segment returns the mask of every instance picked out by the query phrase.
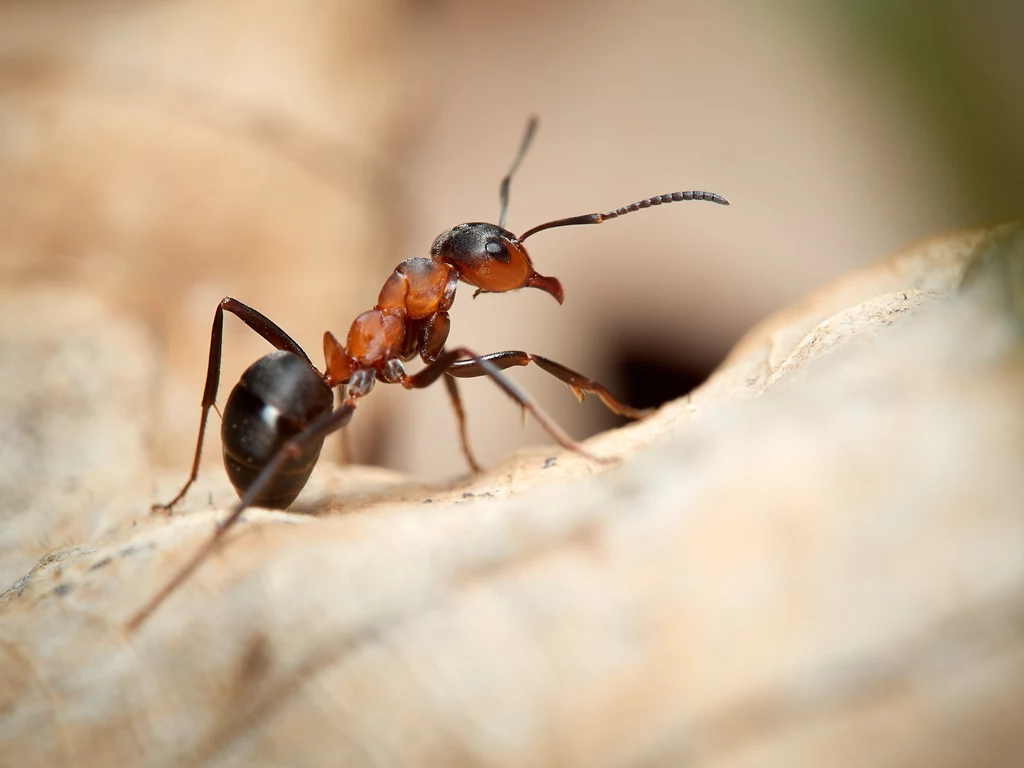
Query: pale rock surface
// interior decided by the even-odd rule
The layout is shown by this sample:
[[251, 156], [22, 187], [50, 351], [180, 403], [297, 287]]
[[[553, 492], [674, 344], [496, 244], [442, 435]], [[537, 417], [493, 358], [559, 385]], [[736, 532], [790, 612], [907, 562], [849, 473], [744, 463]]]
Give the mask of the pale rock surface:
[[[343, 335], [352, 317], [370, 306], [399, 251], [393, 236], [409, 206], [391, 160], [405, 142], [402, 121], [414, 92], [407, 56], [414, 25], [404, 3], [308, 0], [286, 3], [213, 0], [143, 3], [116, 1], [99, 3], [0, 3], [0, 284], [12, 289], [59, 285], [90, 292], [146, 327], [163, 368], [147, 395], [155, 439], [149, 446], [158, 460], [177, 463], [194, 445], [193, 412], [203, 384], [211, 323], [217, 302], [228, 294], [267, 313], [319, 359], [319, 340], [327, 326]], [[236, 377], [268, 344], [231, 317], [225, 326], [224, 365]], [[374, 420], [369, 413], [355, 428], [361, 433]]]
[[[588, 447], [623, 460], [605, 469], [548, 447], [525, 452], [480, 476], [441, 487], [426, 487], [379, 470], [321, 467], [293, 512], [250, 511], [222, 549], [134, 635], [124, 623], [207, 537], [233, 497], [220, 471], [208, 471], [175, 516], [149, 515], [148, 504], [171, 493], [183, 476], [149, 476], [129, 412], [144, 402], [155, 366], [143, 338], [100, 310], [83, 298], [65, 297], [70, 317], [43, 325], [19, 347], [4, 339], [3, 353], [59, 373], [69, 333], [95, 353], [81, 361], [85, 391], [56, 382], [33, 391], [30, 378], [5, 389], [5, 418], [43, 426], [4, 434], [36, 448], [28, 484], [4, 500], [0, 569], [12, 586], [0, 597], [0, 763], [12, 765], [463, 765], [950, 766], [1015, 765], [1024, 757], [1024, 385], [1024, 233], [1008, 228], [939, 239], [846, 278], [756, 327], [705, 385], [639, 424], [596, 437]], [[118, 406], [126, 412], [122, 435], [80, 465], [62, 459], [64, 446], [100, 436]], [[65, 477], [102, 478], [90, 507], [68, 493], [28, 520]], [[53, 297], [43, 293], [13, 311], [49, 317]], [[105, 496], [119, 512], [103, 515], [96, 502]]]

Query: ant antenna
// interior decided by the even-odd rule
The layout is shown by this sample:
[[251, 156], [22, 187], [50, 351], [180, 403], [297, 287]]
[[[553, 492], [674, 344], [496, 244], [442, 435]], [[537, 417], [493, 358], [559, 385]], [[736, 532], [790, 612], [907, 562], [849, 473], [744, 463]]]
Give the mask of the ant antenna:
[[536, 116], [530, 116], [521, 144], [513, 162], [507, 174], [503, 179], [499, 187], [500, 209], [499, 227], [504, 229], [505, 225], [509, 200], [509, 189], [511, 180], [522, 160], [531, 142], [537, 126], [538, 120]]
[[651, 207], [680, 201], [701, 200], [723, 205], [730, 205], [729, 201], [723, 196], [716, 193], [701, 191], [682, 191], [649, 198], [608, 212], [590, 214], [562, 219], [542, 224], [532, 228], [517, 239], [521, 242], [536, 233], [546, 229], [568, 226], [592, 224], [597, 224], [632, 212]]

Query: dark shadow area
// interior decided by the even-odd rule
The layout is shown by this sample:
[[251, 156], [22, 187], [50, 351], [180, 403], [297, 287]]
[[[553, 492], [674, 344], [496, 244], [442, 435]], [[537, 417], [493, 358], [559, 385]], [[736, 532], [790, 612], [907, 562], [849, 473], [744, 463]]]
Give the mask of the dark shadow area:
[[[655, 408], [665, 403], [685, 395], [705, 381], [722, 359], [718, 357], [712, 357], [702, 350], [682, 351], [675, 344], [665, 345], [672, 351], [664, 352], [646, 342], [641, 345], [626, 341], [614, 346], [610, 351], [607, 368], [614, 371], [613, 387], [616, 394], [621, 396], [624, 401], [637, 408]], [[609, 424], [620, 420], [609, 415]]]

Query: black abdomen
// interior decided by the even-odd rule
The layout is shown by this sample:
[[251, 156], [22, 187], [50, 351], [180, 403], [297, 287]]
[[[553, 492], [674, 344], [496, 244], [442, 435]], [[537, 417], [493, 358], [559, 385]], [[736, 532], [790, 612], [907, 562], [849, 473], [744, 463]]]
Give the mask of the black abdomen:
[[[230, 394], [223, 413], [221, 434], [225, 467], [232, 484], [240, 497], [289, 438], [298, 434], [317, 418], [331, 411], [333, 406], [333, 392], [306, 362], [290, 352], [276, 351], [263, 357], [248, 368]], [[296, 459], [287, 463], [252, 504], [256, 506], [284, 509], [292, 503], [305, 485], [319, 456], [323, 442], [323, 438], [309, 447]]]

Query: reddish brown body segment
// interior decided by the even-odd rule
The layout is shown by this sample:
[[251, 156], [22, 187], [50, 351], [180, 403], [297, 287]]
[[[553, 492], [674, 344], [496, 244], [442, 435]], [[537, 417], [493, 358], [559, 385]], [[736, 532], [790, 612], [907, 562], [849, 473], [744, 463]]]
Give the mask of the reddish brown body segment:
[[401, 263], [387, 280], [379, 295], [377, 307], [381, 309], [403, 309], [409, 319], [416, 320], [425, 318], [450, 306], [442, 307], [445, 302], [445, 290], [453, 276], [451, 268], [445, 263], [423, 257], [406, 260]]
[[[551, 221], [533, 228], [518, 237], [504, 228], [510, 181], [531, 139], [536, 123], [531, 119], [517, 156], [500, 187], [501, 213], [499, 224], [469, 223], [450, 228], [435, 240], [429, 256], [402, 261], [385, 281], [375, 307], [355, 317], [343, 346], [328, 330], [322, 337], [327, 370], [320, 374], [299, 345], [286, 332], [256, 310], [227, 296], [218, 304], [214, 317], [199, 433], [190, 478], [167, 505], [154, 505], [155, 509], [169, 510], [183, 497], [197, 477], [208, 414], [215, 402], [219, 384], [224, 312], [235, 315], [279, 350], [251, 366], [229, 399], [231, 419], [222, 432], [225, 452], [237, 464], [232, 479], [242, 498], [203, 548], [127, 624], [134, 631], [208, 556], [249, 505], [287, 507], [305, 484], [325, 437], [349, 423], [358, 399], [369, 393], [375, 382], [397, 383], [408, 389], [423, 388], [441, 379], [445, 382], [457, 419], [463, 452], [474, 471], [480, 469], [469, 448], [456, 378], [490, 377], [509, 397], [534, 416], [560, 445], [597, 461], [606, 461], [589, 455], [552, 421], [502, 370], [531, 363], [567, 384], [581, 400], [584, 394], [596, 394], [613, 413], [639, 419], [644, 413], [617, 402], [604, 386], [556, 362], [528, 352], [509, 350], [480, 356], [465, 348], [445, 349], [450, 327], [449, 314], [460, 279], [483, 292], [501, 293], [528, 287], [548, 292], [561, 304], [565, 294], [558, 279], [537, 273], [522, 241], [543, 229], [598, 223], [649, 207], [684, 200], [704, 200], [725, 205], [729, 202], [717, 194], [697, 191], [672, 193], [644, 200], [610, 211]], [[407, 374], [402, 363], [418, 355], [427, 365], [415, 375]], [[333, 388], [343, 386], [343, 402], [332, 411]], [[258, 438], [263, 449], [257, 456], [249, 447]]]
[[397, 356], [405, 336], [405, 319], [400, 312], [386, 313], [378, 308], [361, 313], [352, 323], [347, 338], [347, 353], [354, 362], [356, 368], [377, 368], [390, 359]]

